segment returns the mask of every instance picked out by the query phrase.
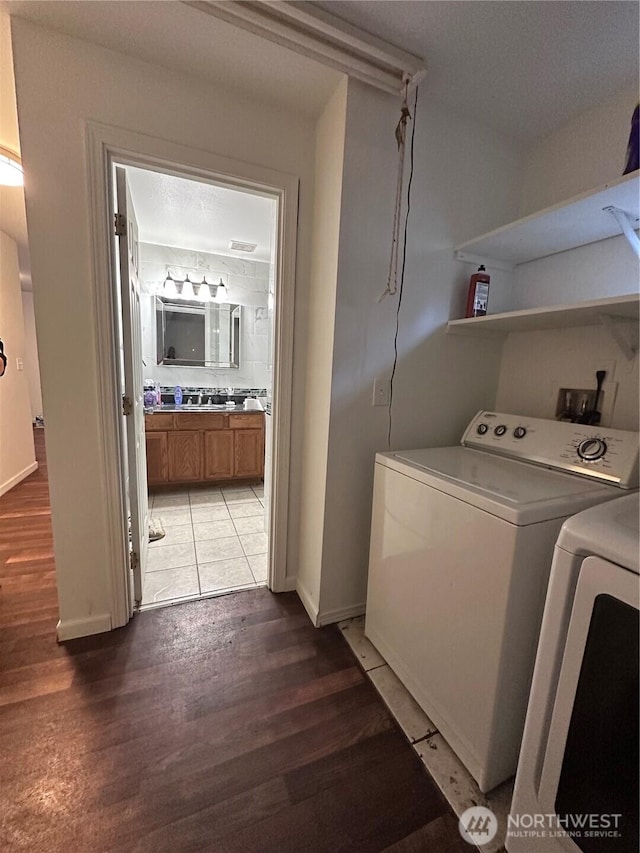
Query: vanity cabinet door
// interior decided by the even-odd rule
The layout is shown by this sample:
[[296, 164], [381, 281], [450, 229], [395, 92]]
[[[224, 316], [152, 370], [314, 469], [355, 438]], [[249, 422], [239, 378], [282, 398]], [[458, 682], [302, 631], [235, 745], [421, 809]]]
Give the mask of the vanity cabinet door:
[[224, 479], [231, 479], [234, 475], [234, 431], [225, 429], [204, 431], [204, 476], [205, 480]]
[[264, 462], [264, 445], [262, 429], [237, 429], [234, 433], [234, 477], [252, 477], [261, 478], [263, 474]]
[[169, 482], [187, 482], [198, 481], [202, 479], [202, 433], [198, 431], [180, 431], [176, 430], [167, 434], [169, 478]]
[[167, 432], [152, 432], [146, 434], [147, 482], [151, 485], [164, 483], [168, 482]]

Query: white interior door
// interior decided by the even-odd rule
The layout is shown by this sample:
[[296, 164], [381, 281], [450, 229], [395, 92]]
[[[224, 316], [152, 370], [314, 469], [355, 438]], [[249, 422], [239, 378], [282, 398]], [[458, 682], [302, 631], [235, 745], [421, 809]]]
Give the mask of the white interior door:
[[149, 515], [145, 437], [142, 340], [138, 250], [138, 228], [124, 167], [116, 167], [117, 222], [116, 231], [118, 238], [123, 340], [123, 401], [127, 454], [127, 483], [131, 530], [131, 563], [134, 599], [139, 604], [142, 600], [149, 536]]

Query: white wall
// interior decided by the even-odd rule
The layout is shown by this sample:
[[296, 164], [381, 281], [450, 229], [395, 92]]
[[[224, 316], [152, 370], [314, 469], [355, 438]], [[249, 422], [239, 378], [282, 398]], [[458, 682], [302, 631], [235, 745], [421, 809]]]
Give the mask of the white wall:
[[32, 291], [22, 291], [22, 297], [25, 332], [25, 344], [26, 354], [25, 367], [27, 372], [30, 396], [32, 419], [43, 417], [43, 412], [41, 386], [35, 319], [33, 296]]
[[638, 100], [638, 90], [636, 85], [623, 90], [606, 102], [577, 116], [527, 152], [524, 169], [521, 208], [521, 216], [529, 214], [606, 183], [622, 175], [631, 125], [631, 117]]
[[[268, 349], [269, 335], [267, 312], [271, 264], [257, 261], [140, 242], [140, 282], [144, 293], [142, 325], [143, 337], [144, 379], [166, 386], [199, 387], [265, 389], [271, 392], [272, 376]], [[201, 282], [204, 275], [210, 283], [216, 284], [222, 275], [227, 290], [229, 302], [242, 305], [240, 352], [240, 365], [237, 369], [178, 367], [157, 364], [155, 307], [153, 294], [158, 293], [169, 272], [181, 281], [188, 275], [192, 281]]]
[[297, 589], [315, 623], [319, 611], [325, 507], [329, 422], [331, 407], [331, 389], [340, 225], [348, 80], [344, 78], [328, 103], [317, 124], [316, 133], [313, 230], [311, 261], [307, 367], [306, 384], [311, 391], [306, 398], [304, 418], [304, 445], [302, 463], [302, 479], [303, 485], [300, 516], [301, 537], [297, 576]]
[[[39, 352], [57, 352], [57, 358], [41, 361], [42, 387], [47, 420], [47, 439], [57, 575], [61, 619], [76, 626], [105, 625], [111, 605], [110, 568], [106, 563], [107, 517], [102, 465], [98, 397], [106, 392], [98, 386], [96, 342], [93, 307], [89, 196], [85, 155], [85, 121], [89, 119], [299, 176], [300, 191], [296, 312], [305, 313], [313, 174], [314, 122], [205, 81], [153, 65], [14, 19], [13, 26], [16, 78], [23, 158], [29, 177], [26, 191]], [[290, 499], [294, 508], [299, 504], [301, 420], [295, 412], [292, 426]], [[297, 323], [294, 335], [294, 398], [303, 406], [305, 387], [305, 340]], [[295, 512], [288, 547], [290, 563], [294, 566], [298, 548]]]
[[[606, 330], [597, 326], [578, 329], [510, 334], [505, 344], [496, 403], [496, 409], [537, 417], [554, 417], [558, 389], [562, 387], [595, 388], [595, 370], [606, 370], [604, 424], [619, 429], [638, 429], [638, 357], [629, 363]], [[568, 123], [527, 154], [521, 212], [526, 213], [564, 200], [617, 178], [622, 172], [633, 108], [637, 100], [637, 91], [629, 90]], [[624, 237], [619, 236], [518, 266], [514, 279], [509, 307], [514, 310], [542, 306], [551, 306], [638, 292], [640, 264]]]
[[639, 427], [638, 370], [638, 358], [629, 363], [621, 353], [613, 339], [603, 327], [593, 326], [575, 328], [510, 334], [505, 342], [495, 409], [534, 417], [555, 418], [559, 388], [596, 389], [596, 370], [606, 370], [600, 409], [603, 426], [637, 431]]
[[[25, 342], [25, 335], [19, 273], [17, 245], [9, 236], [0, 230], [0, 337], [4, 344], [4, 351], [7, 358], [7, 368], [0, 380], [0, 495], [5, 493], [37, 468], [32, 431], [28, 375], [26, 368], [28, 357]], [[17, 370], [16, 359], [21, 359], [25, 369]]]
[[[414, 173], [404, 293], [400, 316], [399, 357], [394, 386], [392, 449], [457, 443], [465, 425], [479, 408], [494, 406], [501, 344], [444, 335], [445, 323], [459, 312], [468, 282], [469, 268], [453, 260], [453, 246], [516, 216], [520, 187], [520, 160], [514, 150], [499, 136], [424, 99], [418, 106]], [[371, 405], [374, 377], [389, 378], [392, 369], [397, 297], [376, 302], [386, 284], [391, 239], [397, 163], [394, 129], [400, 114], [397, 100], [350, 80], [348, 96], [329, 431], [319, 619], [323, 623], [362, 609], [365, 602], [374, 457], [376, 451], [387, 450], [388, 409]]]

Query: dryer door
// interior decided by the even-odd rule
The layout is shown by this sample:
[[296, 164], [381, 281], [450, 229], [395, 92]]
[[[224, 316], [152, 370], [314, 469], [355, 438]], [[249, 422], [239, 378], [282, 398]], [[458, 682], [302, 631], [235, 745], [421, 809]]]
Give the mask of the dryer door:
[[638, 852], [638, 670], [639, 596], [637, 575], [598, 557], [588, 557], [582, 564], [572, 611], [541, 778], [540, 800], [544, 813], [557, 815], [558, 828], [568, 835], [558, 839], [564, 849], [598, 853], [603, 850]]

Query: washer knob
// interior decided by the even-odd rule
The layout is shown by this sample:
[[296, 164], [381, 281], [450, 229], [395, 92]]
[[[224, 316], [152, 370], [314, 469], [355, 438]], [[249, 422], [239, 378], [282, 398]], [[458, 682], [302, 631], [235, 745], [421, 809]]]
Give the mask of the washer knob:
[[480, 435], [484, 435], [488, 432], [488, 427], [486, 423], [482, 423], [477, 426], [477, 433]]
[[527, 431], [526, 428], [522, 427], [523, 426], [519, 426], [514, 429], [514, 433], [513, 434], [516, 439], [520, 439], [524, 437], [525, 436]]
[[494, 430], [494, 434], [497, 436], [501, 436], [505, 434], [507, 430], [507, 426], [505, 425], [497, 425]]
[[597, 438], [589, 438], [581, 441], [577, 449], [578, 456], [585, 461], [595, 461], [603, 457], [607, 450], [607, 446], [604, 440]]

